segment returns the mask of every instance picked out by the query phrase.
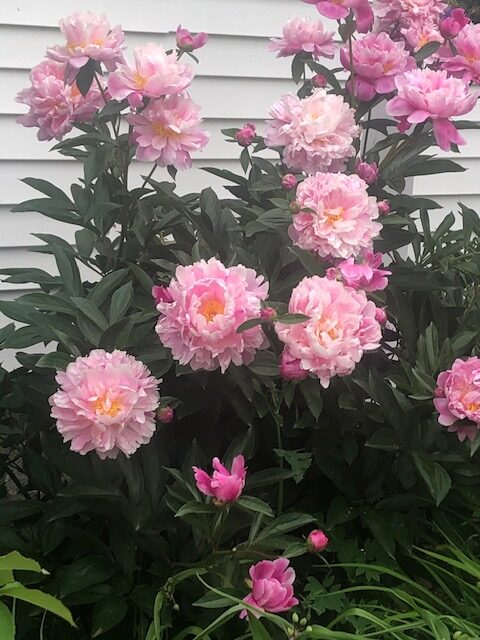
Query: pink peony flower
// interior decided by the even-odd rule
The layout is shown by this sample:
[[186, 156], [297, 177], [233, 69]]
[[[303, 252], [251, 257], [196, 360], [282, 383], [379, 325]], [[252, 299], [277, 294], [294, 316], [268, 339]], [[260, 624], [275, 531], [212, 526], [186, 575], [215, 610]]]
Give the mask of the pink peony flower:
[[240, 265], [227, 268], [214, 257], [207, 262], [201, 260], [189, 266], [178, 266], [175, 277], [167, 288], [173, 302], [160, 302], [157, 306], [160, 316], [156, 330], [163, 345], [171, 349], [173, 358], [183, 364], [189, 364], [193, 370], [203, 369], [211, 371], [219, 367], [223, 374], [232, 361], [236, 365], [249, 364], [253, 360], [256, 350], [265, 347], [265, 338], [260, 325], [237, 334], [237, 328], [246, 321], [260, 316], [261, 302], [267, 298], [269, 284], [253, 270]]
[[132, 107], [138, 107], [142, 105], [145, 97], [152, 98], [157, 98], [182, 92], [191, 84], [194, 72], [191, 66], [177, 61], [175, 54], [166, 54], [162, 48], [152, 43], [134, 49], [134, 62], [133, 66], [126, 64], [119, 64], [114, 72], [109, 75], [108, 84], [109, 91], [112, 98], [120, 101], [126, 98]]
[[307, 539], [307, 545], [311, 551], [320, 552], [326, 549], [329, 543], [329, 539], [325, 533], [321, 530], [317, 529], [312, 531], [309, 535]]
[[[243, 599], [245, 603], [262, 611], [267, 612], [276, 613], [287, 611], [298, 604], [298, 599], [294, 597], [293, 586], [295, 579], [295, 571], [289, 565], [289, 560], [286, 558], [278, 558], [274, 561], [264, 560], [250, 567], [249, 573], [252, 584], [252, 590], [250, 594]], [[240, 617], [243, 618], [247, 617], [248, 613], [246, 609], [241, 612]], [[255, 612], [255, 617], [260, 617], [260, 613]]]
[[390, 205], [388, 201], [386, 200], [382, 200], [377, 203], [380, 216], [385, 216], [389, 214], [390, 212]]
[[317, 74], [312, 77], [312, 85], [317, 88], [325, 88], [327, 85], [327, 81], [326, 77], [322, 74]]
[[187, 28], [183, 28], [180, 24], [176, 31], [176, 41], [177, 47], [181, 50], [189, 52], [203, 47], [207, 43], [208, 39], [208, 34], [204, 32], [201, 32], [195, 35], [191, 33]]
[[154, 286], [152, 289], [152, 295], [155, 301], [156, 306], [157, 305], [162, 302], [169, 303], [173, 302], [173, 299], [167, 287], [161, 286]]
[[280, 376], [286, 380], [301, 380], [308, 377], [308, 371], [302, 369], [300, 359], [292, 356], [285, 346], [281, 356], [279, 367]]
[[433, 123], [433, 130], [437, 143], [441, 149], [446, 151], [451, 148], [451, 143], [459, 144], [465, 144], [465, 140], [457, 130], [451, 120], [453, 116], [463, 115], [471, 111], [475, 107], [477, 96], [468, 93], [468, 88], [462, 80], [447, 76], [446, 71], [434, 71], [430, 69], [416, 69], [396, 78], [396, 84], [399, 94], [387, 103], [387, 113], [400, 119], [401, 125], [407, 128], [412, 124], [416, 124], [431, 119]]
[[461, 30], [453, 42], [457, 53], [454, 55], [449, 46], [443, 47], [441, 51], [442, 56], [442, 68], [452, 75], [458, 78], [462, 78], [466, 82], [473, 82], [480, 85], [480, 24], [469, 24]]
[[298, 181], [295, 175], [291, 174], [286, 174], [282, 179], [282, 188], [287, 191], [289, 191], [295, 189], [298, 183]]
[[193, 468], [195, 480], [197, 486], [200, 492], [207, 496], [212, 496], [218, 503], [230, 503], [236, 501], [240, 496], [245, 486], [246, 474], [245, 462], [243, 455], [236, 455], [233, 460], [230, 473], [217, 457], [213, 458], [212, 465], [214, 469], [212, 476], [210, 476], [203, 470], [195, 466]]
[[[410, 27], [402, 29], [401, 32], [405, 40], [413, 52], [419, 51], [422, 47], [431, 42], [436, 42], [443, 43], [444, 39], [439, 30], [436, 22], [426, 21], [421, 21], [417, 22], [413, 22]], [[438, 54], [436, 53], [427, 58], [425, 62], [429, 63], [433, 62], [438, 58]]]
[[464, 27], [470, 23], [470, 19], [466, 14], [464, 8], [450, 8], [445, 13], [439, 25], [439, 30], [442, 36], [446, 39], [451, 39], [457, 36]]
[[87, 357], [78, 357], [74, 362], [69, 364], [65, 372], [57, 372], [56, 379], [60, 387], [58, 391], [50, 397], [51, 415], [57, 422], [57, 428], [65, 442], [70, 442], [70, 449], [83, 455], [94, 450], [101, 459], [114, 458], [121, 452], [128, 456], [134, 453], [141, 445], [149, 442], [155, 431], [155, 412], [159, 403], [158, 382], [145, 365], [123, 351], [116, 350], [111, 353], [96, 348]]
[[255, 139], [256, 135], [256, 127], [254, 123], [248, 122], [234, 135], [236, 140], [240, 146], [247, 147], [251, 145]]
[[287, 22], [283, 29], [283, 38], [272, 38], [268, 46], [270, 51], [277, 51], [277, 57], [284, 57], [294, 55], [301, 52], [311, 53], [314, 59], [321, 57], [333, 58], [335, 51], [335, 46], [333, 38], [333, 32], [326, 32], [321, 21], [313, 21], [308, 18], [304, 18], [294, 17]]
[[69, 132], [76, 121], [88, 121], [92, 116], [103, 104], [103, 99], [97, 86], [93, 85], [84, 98], [76, 86], [65, 84], [64, 77], [65, 65], [52, 60], [46, 59], [34, 67], [30, 74], [31, 86], [19, 92], [15, 101], [25, 104], [29, 107], [29, 113], [17, 117], [17, 122], [27, 127], [39, 127], [38, 140], [62, 139], [65, 134]]
[[362, 179], [369, 185], [375, 183], [378, 179], [379, 174], [378, 163], [369, 163], [362, 161], [359, 158], [356, 163], [355, 168], [357, 175]]
[[408, 29], [413, 26], [428, 23], [432, 25], [438, 24], [447, 5], [442, 0], [375, 0], [374, 9], [376, 20], [376, 28], [379, 33], [383, 31], [399, 33], [400, 29]]
[[290, 169], [313, 173], [317, 171], [340, 171], [345, 168], [347, 159], [354, 154], [353, 139], [359, 135], [359, 128], [355, 123], [354, 112], [340, 96], [327, 94], [326, 89], [317, 89], [312, 95], [302, 100], [291, 94], [284, 95], [282, 99], [273, 105], [269, 112], [273, 120], [268, 123], [266, 144], [271, 147], [285, 147], [283, 153], [283, 161]]
[[[378, 94], [387, 94], [395, 91], [395, 77], [405, 71], [416, 67], [415, 61], [406, 50], [403, 42], [395, 42], [385, 33], [367, 35], [353, 42], [352, 47], [353, 73], [351, 78], [347, 83], [347, 87], [351, 93], [353, 91], [360, 101], [370, 101]], [[340, 54], [340, 58], [345, 69], [351, 71], [351, 65], [350, 52], [348, 47], [342, 47]]]
[[346, 258], [359, 255], [363, 251], [371, 248], [373, 239], [378, 235], [382, 225], [374, 220], [378, 217], [378, 210], [375, 198], [368, 196], [366, 183], [356, 175], [318, 173], [307, 178], [298, 186], [296, 194], [297, 202], [303, 209], [294, 215], [292, 224], [289, 229], [289, 235], [295, 245], [303, 249], [314, 252], [321, 257]]
[[174, 411], [172, 407], [168, 406], [164, 407], [162, 407], [158, 410], [157, 415], [159, 421], [164, 424], [168, 424], [172, 422], [174, 417]]
[[133, 128], [131, 139], [136, 145], [136, 156], [140, 161], [153, 162], [162, 167], [170, 165], [180, 169], [190, 168], [192, 164], [190, 153], [201, 150], [207, 145], [210, 135], [199, 126], [202, 121], [200, 115], [200, 108], [187, 95], [174, 95], [166, 98], [153, 101], [141, 113], [128, 115], [126, 119]]
[[310, 4], [315, 4], [320, 14], [328, 18], [338, 20], [347, 18], [352, 10], [357, 23], [357, 30], [361, 33], [367, 33], [371, 28], [374, 21], [374, 15], [372, 9], [368, 0], [303, 0]]
[[460, 442], [466, 438], [473, 439], [480, 428], [480, 357], [470, 357], [465, 360], [457, 359], [453, 362], [452, 368], [439, 374], [437, 381], [437, 388], [433, 402], [436, 409], [439, 413], [438, 421], [442, 425], [448, 427], [449, 431], [456, 432]]
[[387, 276], [391, 275], [390, 271], [381, 268], [383, 265], [383, 255], [380, 253], [375, 253], [368, 251], [362, 255], [362, 262], [355, 263], [353, 258], [349, 258], [341, 262], [337, 266], [338, 272], [344, 284], [355, 289], [361, 289], [368, 292], [372, 292], [385, 289], [388, 284], [388, 280]]
[[287, 325], [277, 321], [275, 328], [279, 339], [285, 343], [288, 355], [293, 359], [297, 359], [300, 369], [318, 376], [323, 387], [328, 387], [331, 378], [337, 375], [344, 376], [351, 374], [365, 351], [375, 350], [380, 346], [381, 332], [380, 325], [375, 319], [376, 305], [368, 300], [365, 293], [347, 287], [340, 282], [317, 276], [305, 277], [292, 292], [288, 309], [290, 313], [304, 313], [310, 319], [302, 323]]
[[90, 59], [104, 63], [108, 71], [113, 71], [117, 63], [123, 62], [122, 48], [125, 49], [124, 40], [125, 36], [120, 26], [116, 26], [112, 28], [105, 15], [99, 15], [89, 12], [75, 13], [68, 17], [60, 20], [59, 27], [66, 39], [66, 45], [58, 45], [47, 49], [47, 56], [56, 61], [69, 64], [73, 69], [77, 70], [84, 66]]
[[380, 325], [383, 326], [385, 325], [388, 319], [387, 313], [386, 313], [385, 309], [378, 307], [377, 308], [375, 314], [375, 318]]

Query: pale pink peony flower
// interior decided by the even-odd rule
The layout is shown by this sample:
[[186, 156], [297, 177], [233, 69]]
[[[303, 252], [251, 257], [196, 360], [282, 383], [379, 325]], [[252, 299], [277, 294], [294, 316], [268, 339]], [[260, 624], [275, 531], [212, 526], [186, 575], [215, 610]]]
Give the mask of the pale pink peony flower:
[[313, 173], [317, 171], [341, 171], [345, 168], [347, 159], [355, 154], [353, 139], [359, 135], [359, 128], [355, 123], [354, 112], [340, 96], [327, 94], [326, 89], [317, 89], [312, 95], [302, 100], [291, 94], [284, 95], [282, 99], [273, 105], [268, 114], [274, 119], [268, 122], [266, 144], [271, 147], [285, 147], [283, 151], [283, 161], [290, 169]]
[[[444, 39], [439, 30], [437, 22], [425, 21], [420, 21], [418, 22], [413, 22], [411, 26], [401, 30], [402, 35], [412, 51], [416, 53], [427, 44], [431, 42], [436, 42], [443, 43]], [[435, 53], [426, 59], [426, 62], [430, 64], [438, 58], [438, 54]]]
[[93, 85], [84, 98], [76, 86], [66, 84], [64, 79], [65, 65], [52, 60], [46, 59], [32, 69], [30, 75], [31, 86], [21, 91], [17, 96], [16, 101], [25, 104], [29, 107], [29, 113], [17, 117], [17, 122], [27, 127], [39, 127], [38, 140], [62, 139], [65, 134], [69, 132], [76, 121], [88, 121], [92, 116], [103, 104], [103, 98], [97, 86]]
[[470, 23], [470, 19], [466, 14], [463, 8], [450, 8], [445, 13], [439, 25], [439, 30], [442, 36], [446, 39], [451, 39], [457, 36], [464, 27]]
[[366, 33], [371, 29], [374, 21], [374, 15], [369, 0], [304, 0], [304, 2], [311, 4], [315, 4], [320, 14], [328, 18], [338, 20], [347, 18], [352, 10], [357, 23], [357, 30], [361, 33]]
[[70, 449], [83, 455], [94, 450], [101, 459], [114, 458], [121, 452], [128, 456], [134, 453], [141, 445], [149, 442], [155, 431], [155, 412], [159, 403], [158, 382], [144, 364], [125, 352], [116, 350], [111, 353], [96, 348], [87, 357], [78, 357], [74, 362], [69, 364], [65, 372], [57, 372], [56, 379], [60, 387], [58, 391], [50, 397], [51, 415], [57, 422], [57, 428], [65, 442], [70, 442]]
[[75, 13], [68, 17], [60, 20], [59, 27], [66, 39], [66, 45], [58, 45], [47, 49], [48, 57], [59, 62], [67, 63], [76, 70], [80, 69], [91, 59], [99, 62], [103, 62], [109, 71], [115, 69], [116, 64], [123, 62], [122, 48], [125, 49], [124, 40], [125, 36], [120, 26], [116, 26], [112, 28], [105, 15], [99, 15], [89, 12]]
[[292, 17], [283, 28], [283, 38], [272, 38], [268, 46], [269, 51], [277, 52], [277, 57], [284, 57], [294, 55], [301, 52], [311, 53], [314, 59], [321, 57], [333, 58], [336, 49], [333, 37], [333, 32], [326, 32], [321, 21], [313, 21], [308, 18]]
[[255, 124], [250, 122], [246, 122], [242, 128], [238, 130], [235, 135], [235, 139], [240, 146], [247, 147], [251, 145], [255, 139], [256, 135], [256, 128]]
[[390, 271], [383, 269], [383, 254], [366, 251], [362, 256], [360, 262], [355, 263], [353, 258], [349, 258], [339, 263], [336, 268], [337, 271], [344, 284], [355, 289], [361, 289], [368, 292], [372, 292], [382, 290], [386, 288], [388, 284], [388, 276], [392, 274]]
[[292, 356], [286, 346], [282, 352], [279, 367], [279, 372], [281, 377], [286, 380], [301, 380], [307, 378], [309, 373], [302, 368], [300, 359]]
[[153, 100], [141, 113], [128, 115], [126, 119], [133, 128], [131, 139], [136, 145], [136, 156], [140, 161], [153, 162], [162, 167], [171, 165], [179, 169], [189, 168], [192, 164], [191, 153], [202, 150], [207, 144], [209, 139], [209, 134], [199, 126], [202, 121], [200, 114], [200, 108], [187, 95], [174, 95], [163, 99]]
[[358, 176], [362, 179], [369, 185], [375, 183], [378, 179], [379, 175], [379, 171], [378, 164], [374, 162], [370, 163], [357, 159], [355, 167], [356, 172]]
[[317, 276], [305, 277], [292, 292], [288, 309], [289, 313], [301, 313], [309, 316], [309, 320], [301, 323], [287, 325], [277, 321], [275, 328], [279, 339], [285, 343], [289, 357], [298, 360], [300, 369], [316, 375], [324, 388], [328, 387], [332, 377], [350, 375], [365, 352], [376, 349], [380, 346], [381, 334], [380, 324], [375, 320], [376, 305], [368, 300], [365, 293], [345, 286], [340, 282]]
[[442, 56], [442, 68], [446, 70], [449, 74], [462, 79], [466, 82], [473, 82], [480, 85], [480, 24], [469, 24], [461, 30], [453, 42], [457, 52], [454, 56], [449, 46], [443, 47], [441, 51]]
[[446, 3], [440, 0], [375, 0], [374, 9], [376, 20], [376, 30], [380, 33], [381, 31], [399, 33], [400, 29], [408, 29], [413, 26], [426, 23], [438, 25], [443, 13], [447, 7]]
[[302, 208], [300, 212], [294, 215], [292, 224], [289, 229], [289, 235], [295, 245], [303, 249], [315, 252], [319, 257], [346, 258], [359, 255], [363, 251], [371, 248], [373, 239], [378, 235], [382, 225], [374, 220], [378, 217], [378, 209], [375, 197], [368, 196], [366, 183], [356, 175], [318, 173], [305, 179], [297, 188], [296, 201]]
[[329, 539], [327, 535], [321, 530], [317, 529], [312, 531], [309, 535], [307, 539], [307, 545], [311, 551], [320, 552], [326, 549], [329, 543]]
[[295, 175], [291, 174], [286, 174], [282, 179], [282, 188], [287, 191], [290, 191], [296, 188], [298, 181]]
[[465, 360], [457, 359], [453, 362], [451, 369], [440, 373], [437, 379], [437, 387], [433, 403], [439, 414], [438, 420], [441, 425], [448, 427], [449, 431], [456, 432], [460, 442], [466, 438], [473, 439], [480, 428], [480, 357], [470, 357]]
[[243, 455], [238, 455], [234, 457], [230, 471], [223, 465], [217, 457], [213, 458], [212, 465], [214, 469], [212, 476], [210, 476], [203, 470], [195, 466], [193, 468], [196, 485], [200, 492], [207, 496], [212, 496], [218, 503], [228, 503], [235, 502], [240, 496], [245, 486], [246, 474], [245, 461]]
[[176, 31], [176, 41], [177, 47], [181, 50], [189, 52], [203, 47], [207, 43], [208, 39], [208, 34], [204, 32], [200, 32], [196, 34], [192, 34], [189, 30], [179, 25]]
[[[351, 78], [346, 84], [350, 92], [354, 91], [356, 97], [363, 101], [370, 101], [378, 94], [387, 94], [395, 91], [395, 77], [405, 71], [416, 67], [415, 61], [406, 50], [403, 42], [395, 42], [385, 33], [369, 34], [353, 42], [352, 47], [353, 73]], [[352, 72], [351, 67], [350, 51], [348, 47], [341, 47], [340, 58], [344, 68]]]
[[466, 143], [451, 121], [452, 117], [466, 114], [474, 108], [477, 100], [476, 96], [468, 93], [468, 88], [462, 80], [452, 77], [448, 77], [446, 71], [434, 71], [430, 69], [416, 69], [396, 78], [396, 84], [399, 94], [387, 103], [387, 113], [400, 119], [400, 124], [403, 130], [408, 129], [411, 124], [416, 124], [431, 119], [433, 124], [433, 130], [437, 143], [442, 150], [449, 151], [452, 143], [460, 145]]
[[134, 62], [132, 66], [126, 64], [119, 64], [114, 72], [109, 75], [108, 86], [111, 97], [120, 101], [126, 98], [132, 107], [138, 107], [142, 105], [145, 97], [153, 99], [182, 92], [191, 84], [194, 72], [190, 65], [179, 62], [174, 54], [166, 54], [162, 48], [152, 43], [134, 49]]
[[[264, 560], [250, 567], [249, 573], [252, 585], [250, 594], [244, 598], [244, 602], [249, 605], [265, 612], [276, 613], [287, 611], [298, 604], [298, 599], [294, 597], [293, 584], [295, 580], [295, 572], [293, 568], [289, 567], [289, 559], [281, 557], [273, 561], [268, 560]], [[240, 617], [245, 618], [249, 613], [246, 609], [241, 612]], [[253, 615], [260, 617], [260, 613], [255, 612]]]
[[252, 269], [240, 265], [227, 268], [214, 257], [207, 262], [202, 260], [188, 266], [177, 266], [176, 275], [167, 288], [173, 302], [160, 302], [157, 306], [160, 316], [156, 330], [162, 344], [172, 350], [173, 358], [183, 364], [189, 364], [193, 370], [203, 369], [210, 371], [220, 367], [223, 374], [232, 361], [235, 365], [249, 364], [253, 360], [256, 350], [265, 347], [265, 338], [260, 325], [237, 334], [237, 328], [246, 321], [260, 316], [262, 302], [268, 296], [268, 283]]

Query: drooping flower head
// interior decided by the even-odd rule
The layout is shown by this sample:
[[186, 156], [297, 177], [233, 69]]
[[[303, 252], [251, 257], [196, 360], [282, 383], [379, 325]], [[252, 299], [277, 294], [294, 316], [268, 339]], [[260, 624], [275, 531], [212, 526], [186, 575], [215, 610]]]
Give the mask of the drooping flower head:
[[469, 93], [468, 88], [462, 80], [452, 77], [448, 77], [446, 71], [426, 69], [416, 69], [396, 78], [396, 85], [399, 93], [387, 103], [387, 113], [399, 119], [403, 132], [412, 125], [431, 119], [433, 124], [433, 129], [437, 143], [442, 150], [450, 150], [452, 142], [459, 145], [466, 143], [451, 121], [452, 117], [466, 114], [472, 110], [476, 103], [477, 97]]
[[[395, 78], [400, 74], [415, 67], [415, 61], [406, 50], [403, 42], [395, 42], [385, 32], [376, 34], [369, 34], [360, 39], [353, 41], [352, 45], [353, 75], [346, 85], [350, 92], [354, 91], [355, 95], [359, 100], [366, 101], [372, 100], [376, 94], [387, 94], [395, 91]], [[352, 71], [349, 47], [342, 47], [340, 55], [341, 62], [346, 69]]]
[[336, 173], [318, 173], [304, 180], [297, 188], [296, 201], [301, 208], [299, 213], [294, 214], [292, 224], [289, 229], [289, 235], [295, 245], [305, 250], [312, 251], [322, 258], [346, 258], [359, 255], [363, 251], [371, 248], [373, 239], [378, 235], [381, 229], [381, 224], [375, 221], [379, 214], [376, 199], [367, 194], [367, 185], [359, 176]]
[[345, 286], [340, 282], [317, 276], [311, 276], [303, 279], [293, 291], [290, 300], [288, 309], [289, 313], [302, 313], [310, 318], [306, 322], [287, 325], [277, 321], [275, 328], [279, 338], [285, 343], [285, 350], [291, 361], [291, 367], [296, 359], [299, 368], [318, 377], [322, 385], [327, 388], [333, 376], [345, 376], [351, 374], [365, 352], [379, 348], [381, 336], [380, 326], [375, 317], [376, 305], [368, 300], [365, 293]]
[[89, 12], [75, 13], [59, 22], [60, 29], [66, 39], [66, 44], [52, 47], [47, 50], [47, 55], [54, 60], [68, 64], [73, 68], [77, 70], [84, 66], [90, 59], [104, 63], [109, 72], [115, 68], [116, 64], [123, 61], [122, 49], [125, 49], [124, 40], [125, 36], [120, 26], [111, 26], [105, 15], [99, 15]]
[[34, 67], [30, 74], [31, 86], [21, 91], [16, 98], [17, 102], [25, 104], [29, 107], [29, 113], [17, 117], [17, 122], [27, 127], [38, 127], [38, 140], [62, 139], [65, 134], [69, 132], [76, 121], [88, 121], [92, 116], [103, 104], [103, 99], [97, 86], [93, 85], [84, 98], [76, 86], [66, 84], [64, 78], [65, 65], [52, 60], [46, 59]]
[[148, 443], [155, 432], [155, 411], [159, 405], [158, 380], [154, 378], [144, 364], [125, 352], [116, 350], [110, 353], [98, 348], [85, 357], [78, 357], [74, 362], [69, 364], [65, 372], [58, 372], [56, 378], [60, 389], [50, 397], [51, 413], [57, 424], [57, 428], [65, 442], [70, 442], [70, 449], [83, 455], [94, 450], [101, 459], [114, 458], [121, 452], [128, 456], [134, 453], [140, 445]]
[[457, 36], [464, 27], [470, 23], [470, 19], [466, 14], [464, 9], [459, 7], [455, 8], [450, 7], [444, 14], [439, 25], [439, 30], [442, 36], [446, 39], [451, 39]]
[[333, 32], [326, 32], [321, 21], [313, 21], [308, 18], [292, 17], [283, 28], [283, 38], [272, 38], [268, 46], [269, 50], [277, 53], [277, 57], [284, 57], [294, 55], [301, 52], [311, 53], [314, 58], [324, 57], [333, 58], [335, 51], [335, 46], [333, 38]]
[[457, 359], [453, 362], [451, 369], [440, 373], [437, 379], [437, 389], [435, 393], [434, 405], [439, 414], [438, 420], [441, 425], [448, 427], [448, 431], [456, 432], [460, 442], [466, 438], [473, 439], [480, 428], [480, 357], [470, 357], [465, 360]]
[[353, 139], [359, 135], [359, 128], [355, 123], [354, 112], [340, 96], [327, 94], [326, 89], [317, 89], [312, 95], [302, 100], [291, 94], [284, 95], [281, 100], [274, 104], [269, 113], [272, 119], [268, 124], [266, 139], [267, 145], [273, 147], [285, 147], [283, 153], [283, 161], [290, 169], [312, 173], [319, 171], [340, 171], [345, 168], [346, 160], [354, 154]]
[[140, 161], [153, 162], [162, 167], [171, 165], [179, 169], [190, 168], [192, 163], [191, 154], [196, 151], [200, 151], [208, 144], [209, 134], [200, 127], [202, 120], [200, 114], [200, 108], [187, 95], [173, 95], [166, 98], [151, 101], [147, 107], [139, 113], [126, 116], [126, 119], [133, 128], [131, 139], [136, 145], [136, 156]]
[[155, 44], [149, 43], [144, 46], [135, 48], [133, 65], [119, 64], [114, 72], [109, 75], [108, 86], [110, 94], [113, 98], [120, 101], [127, 98], [131, 106], [138, 107], [142, 105], [145, 97], [154, 99], [182, 92], [190, 85], [194, 74], [193, 69], [190, 65], [179, 62], [174, 54], [166, 54], [162, 48]]
[[349, 258], [341, 262], [334, 268], [328, 270], [327, 275], [334, 274], [342, 280], [345, 285], [357, 289], [361, 289], [368, 292], [383, 290], [388, 286], [388, 276], [392, 274], [390, 271], [383, 269], [383, 254], [368, 251], [363, 253], [359, 261], [355, 262], [353, 258]]
[[203, 470], [195, 466], [193, 468], [196, 485], [200, 492], [207, 496], [212, 496], [218, 503], [230, 503], [236, 501], [240, 496], [245, 486], [246, 474], [245, 461], [243, 455], [239, 455], [234, 457], [230, 471], [223, 465], [217, 457], [213, 458], [212, 464], [214, 471], [211, 477]]
[[[278, 558], [274, 561], [264, 560], [250, 567], [249, 572], [252, 585], [252, 590], [250, 594], [243, 599], [245, 603], [262, 611], [273, 613], [277, 613], [287, 611], [298, 604], [298, 599], [294, 597], [293, 584], [295, 580], [295, 572], [293, 568], [289, 567], [289, 560], [286, 558]], [[249, 614], [246, 609], [241, 612], [240, 618], [244, 618]], [[259, 617], [260, 613], [255, 612], [254, 616]]]
[[460, 31], [453, 42], [457, 54], [453, 54], [449, 46], [443, 47], [441, 53], [443, 54], [442, 61], [442, 68], [446, 70], [449, 74], [462, 79], [466, 82], [473, 82], [480, 85], [480, 24], [469, 24]]
[[177, 47], [181, 50], [189, 52], [203, 47], [207, 43], [208, 39], [208, 34], [204, 32], [200, 32], [196, 34], [191, 33], [188, 29], [184, 28], [179, 24], [176, 31], [176, 41]]
[[374, 21], [374, 15], [369, 0], [304, 0], [304, 2], [311, 4], [315, 4], [320, 14], [328, 18], [338, 20], [347, 18], [352, 10], [357, 23], [357, 30], [361, 33], [366, 33], [371, 29]]
[[160, 302], [157, 306], [160, 316], [156, 330], [162, 344], [171, 349], [173, 358], [183, 364], [189, 364], [193, 370], [203, 369], [209, 371], [220, 368], [223, 374], [232, 361], [235, 365], [249, 364], [253, 360], [256, 350], [266, 346], [263, 332], [260, 325], [237, 334], [237, 329], [243, 322], [260, 316], [261, 302], [266, 299], [268, 292], [268, 283], [252, 269], [240, 265], [227, 268], [214, 257], [207, 261], [201, 260], [190, 266], [178, 266], [175, 275], [168, 288], [172, 301]]

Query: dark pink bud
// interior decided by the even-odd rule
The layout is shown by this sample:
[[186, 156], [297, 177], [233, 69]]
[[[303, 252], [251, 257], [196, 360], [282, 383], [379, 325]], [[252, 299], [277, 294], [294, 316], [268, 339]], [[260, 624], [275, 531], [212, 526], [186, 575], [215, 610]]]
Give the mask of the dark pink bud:
[[172, 303], [173, 299], [167, 287], [161, 286], [154, 286], [152, 289], [152, 296], [154, 297], [156, 305], [163, 303]]
[[377, 307], [375, 313], [375, 319], [381, 326], [385, 325], [387, 321], [387, 314], [385, 310], [385, 309]]
[[434, 394], [436, 398], [443, 398], [445, 395], [444, 391], [442, 388], [438, 387], [435, 390]]
[[282, 182], [282, 188], [287, 191], [289, 191], [295, 189], [298, 183], [296, 176], [292, 174], [287, 174], [283, 177]]
[[388, 201], [387, 200], [383, 200], [378, 202], [378, 207], [379, 213], [381, 216], [385, 216], [389, 214], [390, 212], [390, 205]]
[[329, 539], [325, 533], [321, 530], [313, 530], [309, 535], [307, 539], [307, 544], [310, 550], [316, 552], [320, 552], [327, 548], [329, 543]]
[[288, 352], [287, 348], [284, 348], [279, 365], [280, 375], [283, 379], [290, 380], [300, 380], [304, 379], [308, 376], [308, 372], [301, 368], [301, 364], [300, 360], [294, 357]]
[[334, 267], [331, 267], [327, 269], [326, 274], [327, 279], [332, 280], [336, 280], [340, 275], [338, 269]]
[[247, 147], [252, 144], [256, 136], [256, 128], [255, 124], [247, 122], [235, 135], [236, 140], [240, 146]]
[[363, 161], [357, 160], [356, 167], [356, 171], [359, 177], [363, 179], [366, 183], [370, 185], [377, 181], [379, 173], [378, 169], [378, 165], [375, 163], [368, 163]]
[[165, 424], [171, 423], [174, 417], [174, 412], [172, 408], [173, 407], [167, 406], [166, 407], [162, 407], [158, 410], [157, 415], [159, 421]]
[[263, 309], [262, 309], [260, 313], [260, 316], [263, 321], [270, 322], [274, 321], [277, 317], [277, 313], [275, 309], [271, 307], [267, 307]]
[[312, 85], [317, 88], [325, 88], [327, 84], [327, 80], [325, 76], [321, 74], [316, 74], [316, 75], [312, 77]]
[[441, 35], [446, 39], [451, 39], [457, 36], [460, 31], [468, 24], [471, 23], [463, 8], [454, 8], [440, 21], [439, 28]]
[[183, 28], [179, 25], [176, 31], [176, 42], [178, 48], [184, 51], [190, 52], [196, 49], [203, 47], [206, 43], [208, 39], [208, 34], [204, 32], [201, 32], [195, 35], [191, 33], [187, 28]]

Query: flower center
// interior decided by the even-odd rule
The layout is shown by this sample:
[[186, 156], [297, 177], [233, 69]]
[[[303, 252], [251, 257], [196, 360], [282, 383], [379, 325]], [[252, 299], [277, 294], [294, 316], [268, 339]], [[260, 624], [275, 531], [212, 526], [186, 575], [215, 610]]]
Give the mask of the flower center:
[[220, 300], [211, 298], [203, 301], [199, 308], [199, 313], [205, 317], [208, 322], [212, 322], [215, 317], [220, 314], [224, 313], [225, 304]]
[[98, 398], [94, 403], [94, 409], [97, 415], [105, 415], [111, 417], [116, 417], [120, 413], [123, 408], [122, 402], [118, 399], [113, 399], [109, 398], [107, 394], [102, 394], [104, 395], [98, 397]]
[[165, 125], [164, 123], [156, 123], [153, 125], [153, 129], [156, 135], [169, 139], [177, 139], [182, 134], [178, 132], [171, 129], [169, 125]]
[[344, 211], [343, 207], [335, 207], [337, 208], [325, 209], [324, 213], [327, 219], [326, 222], [328, 225], [332, 225], [343, 218]]
[[464, 57], [468, 63], [473, 65], [474, 64], [478, 61], [477, 57], [473, 55], [468, 55]]
[[146, 79], [142, 74], [137, 71], [134, 75], [133, 78], [135, 85], [138, 89], [142, 89], [144, 88], [146, 83]]
[[476, 412], [480, 408], [480, 404], [472, 402], [467, 405], [466, 408], [469, 412]]
[[395, 62], [391, 61], [387, 62], [382, 65], [383, 67], [384, 72], [387, 73], [392, 70], [395, 66]]
[[320, 342], [321, 340], [322, 334], [326, 334], [333, 340], [337, 339], [339, 335], [339, 331], [335, 326], [331, 326], [328, 329], [328, 322], [323, 317], [317, 322], [316, 329], [316, 333]]

